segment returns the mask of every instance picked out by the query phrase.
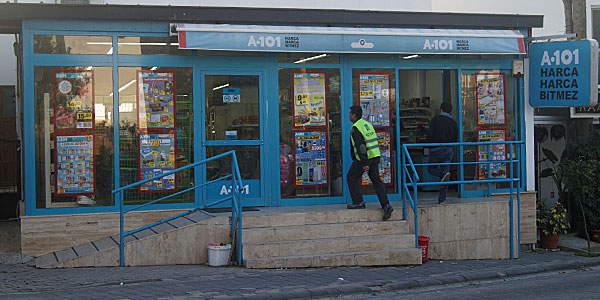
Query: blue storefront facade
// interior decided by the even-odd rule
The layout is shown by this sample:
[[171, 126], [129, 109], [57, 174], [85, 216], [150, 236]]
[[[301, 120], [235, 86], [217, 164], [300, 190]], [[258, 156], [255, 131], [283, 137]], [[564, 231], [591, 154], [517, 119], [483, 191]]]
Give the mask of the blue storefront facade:
[[[489, 140], [522, 141], [525, 136], [524, 77], [513, 76], [513, 61], [521, 61], [527, 56], [527, 39], [533, 27], [541, 26], [541, 16], [498, 16], [487, 25], [482, 15], [458, 15], [420, 14], [422, 21], [380, 21], [389, 13], [365, 12], [369, 19], [361, 22], [326, 22], [340, 17], [346, 11], [332, 11], [302, 22], [261, 19], [259, 13], [238, 20], [206, 20], [174, 15], [153, 15], [147, 20], [130, 20], [96, 11], [93, 18], [22, 17], [24, 177], [25, 215], [32, 216], [119, 212], [110, 190], [231, 150], [236, 151], [244, 185], [242, 205], [257, 207], [346, 203], [350, 201], [345, 175], [351, 163], [349, 107], [358, 104], [365, 110], [365, 118], [374, 123], [385, 151], [381, 172], [391, 201], [401, 200], [400, 145], [424, 142], [428, 123], [443, 101], [450, 101], [460, 130], [459, 141], [470, 142]], [[212, 162], [194, 172], [190, 170], [124, 193], [125, 205], [138, 205], [219, 177], [230, 162]], [[149, 206], [148, 211], [204, 207], [210, 200], [229, 195], [232, 187], [220, 183]], [[493, 193], [508, 192], [508, 186], [495, 182], [490, 188], [487, 184], [457, 185], [451, 189], [457, 197], [481, 197], [491, 189]], [[454, 180], [476, 179], [487, 171], [470, 164], [452, 171]], [[479, 155], [477, 147], [461, 146], [456, 161], [477, 161]], [[495, 94], [499, 102], [491, 110], [482, 105], [483, 93]], [[427, 162], [428, 151], [422, 147], [410, 151], [416, 162]], [[366, 178], [363, 183], [367, 201], [378, 201]], [[138, 12], [167, 10], [160, 7], [141, 7]], [[422, 179], [434, 181], [424, 168], [419, 172]], [[436, 192], [435, 188], [423, 188], [422, 193]], [[521, 173], [525, 178], [525, 163], [520, 163]], [[525, 179], [518, 188], [525, 191]], [[278, 11], [261, 9], [274, 15]], [[203, 8], [188, 8], [191, 13]], [[502, 176], [502, 166], [495, 175]], [[21, 6], [23, 13], [31, 7]]]

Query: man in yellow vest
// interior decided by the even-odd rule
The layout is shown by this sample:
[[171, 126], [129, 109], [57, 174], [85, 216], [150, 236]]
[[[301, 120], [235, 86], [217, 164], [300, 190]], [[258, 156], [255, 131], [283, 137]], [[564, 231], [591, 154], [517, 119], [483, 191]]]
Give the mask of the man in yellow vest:
[[386, 190], [379, 174], [380, 152], [378, 142], [377, 135], [372, 125], [362, 118], [363, 111], [360, 106], [355, 105], [351, 107], [349, 116], [353, 124], [351, 131], [351, 152], [353, 161], [347, 174], [347, 178], [352, 204], [347, 205], [347, 209], [361, 209], [366, 207], [363, 199], [360, 181], [363, 173], [367, 172], [372, 183], [384, 212], [383, 217], [384, 221], [390, 218], [393, 209], [388, 200]]

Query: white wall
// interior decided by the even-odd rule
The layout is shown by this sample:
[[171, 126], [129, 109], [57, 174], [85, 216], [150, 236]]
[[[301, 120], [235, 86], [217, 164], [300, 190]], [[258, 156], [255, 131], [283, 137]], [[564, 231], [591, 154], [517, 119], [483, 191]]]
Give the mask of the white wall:
[[14, 35], [10, 35], [0, 34], [0, 85], [16, 85], [16, 58], [13, 51]]

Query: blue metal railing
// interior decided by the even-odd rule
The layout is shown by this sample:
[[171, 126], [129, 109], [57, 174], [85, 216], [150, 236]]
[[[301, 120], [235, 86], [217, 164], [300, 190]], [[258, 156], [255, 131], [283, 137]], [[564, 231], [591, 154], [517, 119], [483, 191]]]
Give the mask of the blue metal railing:
[[[502, 141], [498, 142], [468, 142], [446, 143], [426, 143], [402, 144], [401, 162], [403, 214], [405, 221], [407, 218], [407, 210], [406, 199], [408, 199], [413, 212], [415, 233], [415, 247], [418, 247], [418, 214], [417, 210], [418, 206], [417, 191], [419, 186], [423, 186], [447, 184], [468, 184], [487, 183], [487, 197], [491, 196], [491, 183], [507, 182], [510, 183], [509, 191], [510, 197], [509, 211], [510, 217], [510, 258], [514, 260], [514, 205], [513, 194], [515, 187], [515, 182], [517, 189], [517, 237], [518, 245], [520, 245], [520, 193], [519, 191], [521, 179], [521, 161], [520, 163], [522, 141]], [[455, 163], [421, 163], [415, 164], [412, 159], [408, 150], [411, 147], [451, 147], [453, 146], [485, 146], [487, 149], [487, 160], [474, 162], [466, 162], [462, 159]], [[431, 165], [460, 165], [461, 173], [460, 180], [443, 182], [439, 181], [435, 182], [421, 182], [417, 171], [415, 167], [420, 166], [429, 166]], [[464, 165], [487, 165], [487, 171], [486, 179], [464, 180], [464, 176], [462, 172]], [[508, 155], [505, 160], [490, 160], [490, 145], [506, 145], [505, 148], [508, 148]], [[510, 171], [506, 173], [506, 178], [490, 178], [491, 164], [505, 163]], [[513, 157], [513, 146], [515, 146], [515, 154]], [[475, 177], [479, 179], [479, 171]], [[409, 189], [412, 186], [412, 195]], [[464, 153], [458, 153], [458, 155], [464, 155]], [[516, 168], [512, 164], [517, 163]], [[520, 248], [518, 253], [520, 257]]]
[[[178, 195], [203, 187], [222, 180], [231, 179], [231, 191], [230, 196], [211, 202], [204, 206], [209, 207], [228, 201], [232, 200], [231, 236], [236, 245], [237, 259], [238, 265], [241, 265], [243, 261], [242, 252], [242, 211], [241, 190], [243, 186], [235, 152], [236, 151], [232, 150], [192, 164], [146, 179], [122, 187], [111, 191], [119, 205], [120, 215], [120, 237], [119, 244], [120, 252], [119, 263], [122, 268], [124, 265], [124, 239], [125, 237], [158, 225], [200, 210], [199, 205], [200, 201], [195, 201], [196, 207], [190, 210], [163, 220], [126, 232], [124, 232], [124, 214]], [[189, 169], [194, 168], [195, 174], [200, 174], [199, 167], [209, 162], [225, 157], [231, 155], [232, 165], [231, 174], [201, 184], [140, 205], [129, 208], [124, 208], [123, 195], [124, 191], [157, 179]]]

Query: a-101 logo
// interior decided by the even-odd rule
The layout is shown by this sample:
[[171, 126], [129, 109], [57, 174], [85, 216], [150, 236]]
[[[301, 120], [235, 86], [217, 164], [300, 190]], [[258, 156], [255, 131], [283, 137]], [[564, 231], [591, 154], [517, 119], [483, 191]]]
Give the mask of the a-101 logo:
[[541, 66], [547, 65], [550, 66], [554, 64], [557, 66], [563, 65], [567, 66], [573, 63], [577, 65], [579, 64], [579, 49], [571, 50], [566, 49], [561, 51], [559, 50], [554, 51], [552, 56], [550, 56], [548, 51], [544, 51], [541, 61]]
[[424, 43], [423, 50], [453, 50], [453, 42], [451, 39], [447, 40], [440, 39], [440, 40], [436, 39], [431, 41], [431, 43], [429, 39], [426, 39]]
[[280, 48], [281, 46], [281, 38], [278, 36], [258, 36], [256, 37], [252, 35], [249, 38], [248, 43], [248, 47], [266, 47], [270, 48], [275, 47]]

